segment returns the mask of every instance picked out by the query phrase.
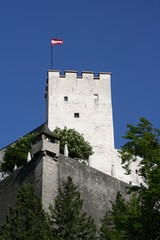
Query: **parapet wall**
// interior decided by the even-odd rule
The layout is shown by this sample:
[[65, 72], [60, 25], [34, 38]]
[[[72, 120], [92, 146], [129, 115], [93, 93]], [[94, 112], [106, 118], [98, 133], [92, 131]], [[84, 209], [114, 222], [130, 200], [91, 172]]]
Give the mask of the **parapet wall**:
[[59, 180], [59, 184], [62, 184], [63, 181], [66, 181], [67, 177], [70, 176], [72, 177], [73, 181], [77, 186], [80, 192], [83, 199], [83, 210], [95, 219], [95, 222], [99, 224], [100, 219], [104, 217], [105, 212], [111, 208], [111, 202], [115, 201], [118, 190], [127, 198], [126, 191], [127, 184], [97, 170], [88, 166], [78, 162], [70, 158], [60, 155], [60, 158], [58, 162]]
[[48, 73], [48, 77], [53, 76], [60, 78], [64, 78], [65, 76], [65, 78], [73, 76], [76, 78], [86, 79], [85, 78], [87, 77], [91, 79], [96, 79], [94, 80], [101, 79], [102, 79], [108, 75], [110, 76], [111, 74], [111, 72], [99, 72], [97, 77], [96, 75], [95, 77], [95, 73], [91, 71], [82, 71], [80, 76], [78, 75], [78, 71], [72, 70], [68, 70], [64, 71], [64, 75], [63, 73], [62, 75], [60, 70], [49, 70]]
[[42, 197], [42, 202], [46, 211], [49, 205], [53, 203], [55, 197], [56, 197], [58, 186], [62, 184], [62, 182], [66, 181], [68, 176], [72, 177], [73, 181], [77, 186], [83, 198], [83, 210], [95, 218], [96, 223], [99, 223], [99, 221], [104, 215], [105, 211], [109, 209], [111, 205], [110, 201], [114, 201], [118, 190], [126, 197], [125, 189], [128, 185], [118, 180], [99, 171], [81, 163], [80, 163], [73, 159], [60, 155], [59, 159], [57, 162], [53, 159], [49, 157], [40, 155], [37, 159], [32, 160], [20, 169], [18, 169], [14, 172], [8, 177], [0, 183], [0, 225], [4, 219], [9, 205], [13, 205], [15, 201], [15, 198], [19, 188], [24, 182], [33, 183], [36, 187], [40, 196]]
[[101, 80], [103, 79], [110, 78], [111, 74], [111, 72], [99, 72], [97, 77], [96, 75], [95, 77], [95, 73], [91, 71], [82, 71], [80, 76], [79, 74], [78, 76], [78, 71], [74, 70], [68, 70], [64, 71], [64, 74], [62, 74], [60, 70], [49, 70], [48, 72], [47, 79], [45, 95], [45, 99], [47, 97], [48, 85], [48, 79], [52, 79], [52, 77], [57, 77], [55, 78], [61, 79], [68, 78], [68, 79], [72, 78], [86, 80], [86, 79], [95, 80]]

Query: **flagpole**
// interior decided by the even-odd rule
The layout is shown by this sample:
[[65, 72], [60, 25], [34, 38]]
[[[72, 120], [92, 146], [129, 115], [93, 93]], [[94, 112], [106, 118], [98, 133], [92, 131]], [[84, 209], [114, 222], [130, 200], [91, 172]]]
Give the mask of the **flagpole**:
[[53, 57], [52, 56], [53, 52], [52, 47], [55, 45], [63, 44], [63, 39], [58, 39], [52, 38], [52, 35], [51, 38], [51, 71], [53, 68]]
[[[51, 43], [51, 71], [53, 66], [52, 65], [53, 64], [52, 61], [52, 41]], [[51, 39], [52, 40], [52, 36]]]

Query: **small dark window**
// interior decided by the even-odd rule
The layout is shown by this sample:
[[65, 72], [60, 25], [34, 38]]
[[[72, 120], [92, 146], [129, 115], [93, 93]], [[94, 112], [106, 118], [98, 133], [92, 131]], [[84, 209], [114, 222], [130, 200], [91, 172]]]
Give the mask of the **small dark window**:
[[132, 181], [129, 181], [129, 184], [132, 185]]
[[64, 101], [67, 102], [68, 100], [68, 96], [64, 96]]
[[79, 118], [79, 113], [74, 113], [74, 118]]

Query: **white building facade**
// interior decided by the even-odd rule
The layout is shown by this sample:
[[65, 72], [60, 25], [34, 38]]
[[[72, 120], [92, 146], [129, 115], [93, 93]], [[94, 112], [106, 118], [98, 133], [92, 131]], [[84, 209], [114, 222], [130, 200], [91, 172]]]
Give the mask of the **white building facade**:
[[90, 157], [89, 162], [90, 166], [125, 182], [138, 185], [140, 181], [136, 174], [137, 163], [134, 163], [132, 167], [132, 174], [127, 176], [121, 164], [121, 160], [117, 151], [114, 147], [114, 141], [113, 120], [112, 111], [111, 88], [111, 73], [107, 72], [99, 73], [98, 77], [95, 77], [93, 72], [82, 72], [81, 76], [78, 76], [76, 71], [65, 71], [64, 75], [60, 75], [60, 71], [50, 70], [48, 74], [46, 89], [46, 115], [49, 129], [52, 131], [57, 127], [63, 128], [65, 127], [74, 129], [84, 135], [85, 140], [89, 142], [93, 148], [94, 155]]

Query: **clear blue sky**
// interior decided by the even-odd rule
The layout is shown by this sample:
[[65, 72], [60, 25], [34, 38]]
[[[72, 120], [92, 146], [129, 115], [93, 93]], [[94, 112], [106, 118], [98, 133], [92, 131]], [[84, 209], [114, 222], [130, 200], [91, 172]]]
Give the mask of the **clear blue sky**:
[[0, 148], [1, 148], [45, 122], [45, 97], [44, 99], [47, 70], [50, 69], [50, 41], [51, 35], [57, 38], [63, 38], [64, 42], [63, 46], [54, 46], [53, 61], [54, 69], [63, 71], [66, 70], [77, 70], [79, 74], [83, 71], [93, 71], [97, 74], [102, 71], [112, 71], [112, 95], [115, 141], [115, 145], [118, 149], [123, 143], [122, 137], [125, 133], [127, 123], [137, 123], [141, 116], [145, 117], [153, 123], [155, 127], [160, 128], [160, 111], [159, 107], [160, 99], [160, 0], [101, 0], [97, 1], [93, 0], [83, 0], [79, 1], [71, 0], [63, 0], [59, 1], [55, 0], [13, 0], [0, 0], [0, 7], [0, 103]]

